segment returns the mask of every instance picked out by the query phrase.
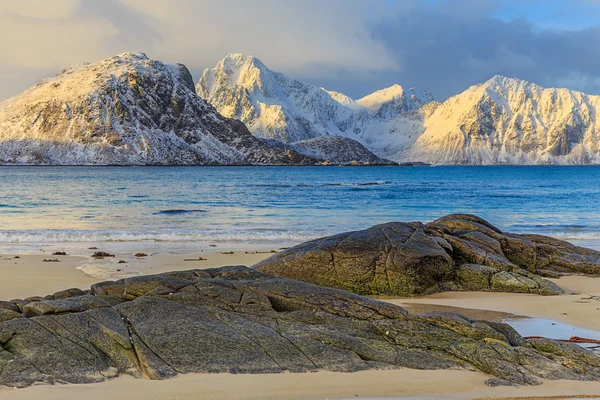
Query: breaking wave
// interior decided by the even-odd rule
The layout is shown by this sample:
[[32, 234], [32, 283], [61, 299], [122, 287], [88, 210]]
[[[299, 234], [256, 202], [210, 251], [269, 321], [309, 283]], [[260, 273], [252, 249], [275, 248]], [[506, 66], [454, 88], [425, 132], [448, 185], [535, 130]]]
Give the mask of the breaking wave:
[[303, 231], [297, 232], [278, 230], [182, 230], [170, 229], [168, 230], [105, 230], [98, 231], [78, 230], [44, 230], [0, 231], [0, 243], [55, 243], [78, 242], [240, 242], [257, 243], [280, 242], [301, 242], [330, 234], [330, 232], [319, 233], [312, 231]]

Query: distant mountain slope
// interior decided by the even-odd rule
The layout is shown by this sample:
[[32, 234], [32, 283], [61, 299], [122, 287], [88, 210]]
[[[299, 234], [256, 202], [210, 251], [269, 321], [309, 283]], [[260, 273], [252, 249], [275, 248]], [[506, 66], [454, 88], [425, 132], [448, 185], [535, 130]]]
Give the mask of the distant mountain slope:
[[436, 108], [434, 112], [423, 120], [424, 130], [416, 142], [398, 156], [408, 160], [431, 162], [439, 164], [495, 164], [499, 163], [520, 164], [552, 163], [565, 164], [577, 164], [600, 163], [599, 143], [600, 129], [597, 123], [597, 113], [600, 108], [600, 96], [593, 96], [566, 89], [547, 89], [526, 81], [496, 76], [482, 84], [472, 86], [464, 92], [447, 100]]
[[0, 163], [55, 164], [291, 164], [314, 163], [320, 161], [300, 154], [292, 150], [273, 147], [252, 135], [241, 122], [223, 117], [210, 105], [196, 95], [193, 80], [187, 68], [180, 64], [172, 66], [148, 59], [143, 53], [126, 53], [92, 64], [82, 64], [66, 69], [57, 76], [43, 81], [19, 95], [0, 103]]
[[[205, 70], [196, 87], [198, 94], [209, 102], [223, 115], [242, 120], [256, 137], [275, 139], [290, 143], [328, 136], [338, 136], [356, 140], [381, 157], [396, 153], [415, 139], [410, 130], [412, 120], [419, 120], [417, 109], [433, 99], [430, 93], [417, 89], [405, 90], [396, 85], [356, 101], [342, 94], [306, 84], [271, 70], [255, 57], [238, 54], [230, 54], [220, 61], [215, 68]], [[400, 124], [393, 120], [400, 115], [404, 121]], [[401, 132], [396, 129], [399, 125], [405, 127]]]
[[377, 156], [371, 152], [361, 144], [355, 140], [341, 137], [331, 136], [326, 136], [295, 142], [289, 145], [292, 148], [298, 152], [314, 158], [326, 160], [330, 163], [337, 164], [348, 164], [355, 163], [375, 165], [391, 165], [396, 163]]
[[424, 162], [434, 164], [600, 164], [599, 128], [596, 122], [596, 115], [600, 105], [600, 96], [593, 96], [566, 89], [547, 89], [525, 81], [497, 76], [482, 84], [476, 85], [442, 103], [436, 103], [428, 92], [415, 88], [405, 89], [398, 85], [377, 91], [358, 100], [354, 100], [344, 94], [309, 85], [268, 69], [259, 59], [232, 53], [218, 63], [215, 68], [205, 70], [197, 86], [197, 92], [225, 116], [237, 118], [244, 122], [255, 136], [282, 140], [290, 144], [320, 137], [337, 136], [356, 140], [378, 156], [398, 162]]

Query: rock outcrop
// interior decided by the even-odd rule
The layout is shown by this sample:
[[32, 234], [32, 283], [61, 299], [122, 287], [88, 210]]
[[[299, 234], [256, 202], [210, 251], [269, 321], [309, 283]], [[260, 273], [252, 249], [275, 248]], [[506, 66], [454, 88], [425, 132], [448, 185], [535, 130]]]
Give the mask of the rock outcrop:
[[185, 373], [254, 373], [301, 372], [321, 370], [349, 372], [370, 369], [398, 368], [479, 370], [494, 376], [493, 383], [536, 384], [539, 379], [600, 380], [600, 358], [579, 346], [546, 339], [525, 339], [506, 324], [472, 320], [453, 313], [411, 315], [401, 307], [364, 298], [351, 293], [272, 276], [244, 267], [224, 267], [216, 269], [181, 271], [94, 284], [90, 291], [66, 290], [50, 296], [0, 302], [0, 386], [23, 387], [37, 383], [92, 383], [125, 374], [152, 379], [162, 379]]
[[569, 243], [548, 237], [535, 235], [520, 235], [503, 232], [482, 219], [471, 215], [450, 215], [427, 224], [416, 222], [394, 222], [375, 226], [365, 230], [340, 234], [307, 242], [278, 253], [254, 266], [259, 271], [325, 286], [338, 288], [365, 295], [391, 295], [412, 296], [450, 290], [494, 291], [530, 293], [545, 295], [559, 294], [563, 291], [554, 283], [541, 277], [558, 277], [564, 274], [600, 274], [600, 252], [575, 246]]

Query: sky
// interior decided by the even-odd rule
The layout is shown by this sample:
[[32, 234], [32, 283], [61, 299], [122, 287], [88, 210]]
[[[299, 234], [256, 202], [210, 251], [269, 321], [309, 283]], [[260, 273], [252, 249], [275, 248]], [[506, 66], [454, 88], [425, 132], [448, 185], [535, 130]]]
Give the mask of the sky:
[[443, 100], [497, 74], [528, 80], [549, 87], [564, 87], [600, 95], [600, 0], [250, 0], [1, 0], [0, 5], [0, 34], [3, 39], [0, 54], [0, 100], [15, 95], [44, 78], [56, 74], [72, 64], [97, 61], [127, 51], [140, 51], [155, 59], [170, 63], [185, 63], [197, 81], [203, 70], [213, 66], [228, 53], [241, 53], [259, 58], [270, 68], [295, 78], [357, 98], [396, 83], [406, 87], [419, 87], [431, 91], [437, 100]]

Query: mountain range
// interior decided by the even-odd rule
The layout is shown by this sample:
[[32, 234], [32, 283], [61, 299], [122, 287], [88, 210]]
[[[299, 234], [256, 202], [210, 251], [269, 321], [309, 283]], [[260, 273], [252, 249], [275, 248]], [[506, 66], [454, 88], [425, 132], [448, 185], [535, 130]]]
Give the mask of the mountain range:
[[292, 144], [298, 141], [332, 135], [354, 139], [379, 156], [398, 162], [424, 162], [434, 164], [587, 164], [600, 162], [598, 138], [600, 131], [596, 124], [596, 111], [600, 106], [600, 96], [593, 96], [566, 89], [547, 89], [523, 80], [496, 76], [440, 103], [435, 101], [429, 92], [416, 88], [405, 89], [397, 84], [357, 100], [340, 93], [309, 85], [268, 69], [259, 59], [239, 54], [229, 54], [213, 68], [205, 70], [196, 87], [197, 92], [225, 116], [242, 120], [255, 136], [276, 139]]
[[496, 76], [440, 103], [426, 90], [393, 85], [356, 100], [341, 93], [310, 85], [271, 70], [255, 57], [238, 54], [229, 54], [213, 68], [205, 70], [197, 84], [184, 64], [169, 65], [150, 59], [143, 53], [125, 53], [99, 62], [76, 65], [0, 103], [0, 164], [68, 164], [168, 165], [277, 165], [426, 163], [440, 164], [600, 164], [599, 129], [596, 123], [596, 111], [600, 106], [600, 97], [565, 89], [547, 89], [526, 81]]
[[96, 63], [79, 65], [63, 70], [58, 76], [42, 81], [21, 94], [0, 103], [0, 160], [1, 164], [122, 165], [216, 165], [261, 164], [313, 164], [320, 161], [300, 154], [289, 148], [275, 147], [252, 135], [240, 121], [224, 117], [196, 94], [192, 77], [187, 68], [180, 64], [171, 66], [158, 61], [150, 60], [144, 53], [125, 53]]

